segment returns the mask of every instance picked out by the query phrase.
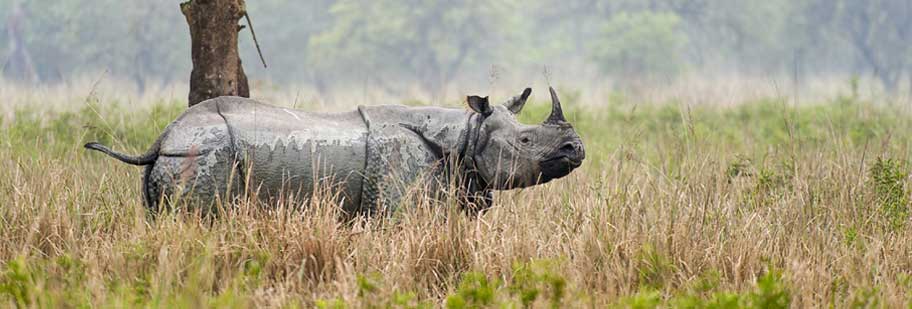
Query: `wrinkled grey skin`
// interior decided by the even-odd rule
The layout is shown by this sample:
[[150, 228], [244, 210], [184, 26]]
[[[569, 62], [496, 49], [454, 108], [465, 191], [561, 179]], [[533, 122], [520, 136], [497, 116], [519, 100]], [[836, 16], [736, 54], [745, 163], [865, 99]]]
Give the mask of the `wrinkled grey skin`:
[[88, 143], [85, 148], [101, 151], [126, 163], [145, 166], [143, 189], [145, 204], [155, 211], [162, 201], [174, 202], [184, 198], [198, 205], [211, 206], [217, 200], [231, 200], [252, 189], [263, 200], [274, 201], [285, 198], [305, 198], [313, 195], [316, 188], [328, 185], [348, 213], [368, 213], [397, 207], [410, 188], [423, 187], [429, 192], [442, 192], [441, 187], [455, 183], [460, 204], [469, 212], [491, 207], [492, 191], [528, 187], [565, 176], [581, 164], [585, 156], [582, 141], [564, 117], [557, 94], [551, 88], [552, 114], [540, 125], [521, 125], [516, 119], [532, 90], [528, 89], [501, 105], [490, 105], [486, 97], [470, 96], [467, 101], [471, 110], [431, 107], [379, 106], [361, 106], [355, 111], [340, 113], [313, 113], [267, 105], [250, 99], [235, 97], [220, 97], [195, 105], [170, 124], [146, 154], [135, 157], [115, 152], [97, 143]]

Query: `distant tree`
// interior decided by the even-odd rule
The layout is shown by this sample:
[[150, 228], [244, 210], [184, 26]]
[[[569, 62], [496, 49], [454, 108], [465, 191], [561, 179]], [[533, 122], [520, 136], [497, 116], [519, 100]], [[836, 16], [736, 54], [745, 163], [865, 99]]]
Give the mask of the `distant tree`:
[[508, 53], [516, 51], [501, 44], [507, 28], [499, 25], [509, 18], [513, 4], [509, 1], [468, 0], [462, 1], [383, 0], [338, 0], [329, 11], [334, 20], [332, 27], [310, 39], [310, 64], [322, 72], [347, 72], [350, 76], [368, 79], [379, 86], [394, 89], [388, 80], [393, 77], [416, 79], [423, 90], [434, 96], [440, 95], [445, 87], [468, 61], [494, 53]]
[[[301, 82], [314, 84], [323, 77], [316, 72], [308, 60], [312, 57], [312, 52], [308, 47], [308, 43], [312, 37], [332, 27], [333, 19], [328, 8], [336, 1], [332, 0], [314, 0], [302, 1], [280, 0], [248, 1], [247, 6], [248, 11], [255, 12], [255, 16], [261, 16], [254, 21], [258, 30], [263, 29], [263, 34], [258, 38], [270, 63], [268, 71], [259, 65], [248, 65], [245, 72], [250, 75], [266, 76], [273, 81], [281, 83], [290, 82]], [[256, 59], [257, 55], [255, 50], [249, 42], [252, 36], [241, 34], [240, 38], [241, 58], [246, 59]]]
[[[185, 31], [180, 13], [175, 10], [173, 2], [163, 1], [78, 0], [66, 1], [44, 0], [0, 0], [0, 12], [11, 12], [15, 1], [20, 3], [27, 17], [20, 33], [22, 40], [27, 46], [37, 74], [43, 82], [55, 82], [88, 73], [94, 74], [106, 70], [109, 77], [130, 78], [141, 88], [147, 80], [168, 81], [177, 76], [189, 67], [189, 47], [184, 36], [174, 34]], [[0, 45], [8, 44], [7, 29], [1, 29]]]
[[39, 82], [39, 77], [34, 66], [31, 55], [26, 47], [25, 41], [22, 34], [27, 15], [22, 8], [21, 3], [15, 3], [6, 21], [6, 26], [9, 49], [8, 55], [1, 67], [0, 73], [17, 80], [32, 82]]
[[849, 41], [855, 49], [861, 62], [881, 81], [888, 92], [895, 93], [898, 89], [901, 78], [912, 69], [912, 9], [912, 2], [905, 0], [889, 0], [855, 1], [839, 0], [841, 1], [829, 1], [837, 26], [845, 32]]
[[[669, 77], [689, 68], [712, 73], [716, 71], [768, 76], [792, 72], [800, 66], [802, 74], [867, 74], [882, 82], [887, 90], [895, 93], [912, 71], [912, 11], [912, 0], [776, 0], [754, 1], [709, 0], [505, 0], [493, 1], [469, 0], [273, 0], [248, 2], [248, 9], [266, 17], [255, 20], [264, 33], [259, 39], [274, 65], [267, 71], [249, 64], [245, 71], [278, 83], [306, 83], [327, 96], [337, 88], [368, 85], [396, 94], [415, 86], [437, 97], [450, 82], [472, 76], [487, 80], [483, 74], [495, 65], [513, 68], [512, 72], [539, 71], [542, 65], [563, 66], [557, 70], [589, 73], [590, 68], [629, 79]], [[172, 5], [187, 0], [145, 1], [100, 0], [0, 0], [0, 65], [7, 63], [6, 74], [24, 61], [13, 62], [10, 51], [26, 45], [36, 74], [44, 82], [56, 82], [99, 71], [114, 79], [130, 78], [141, 89], [147, 83], [182, 81], [191, 66], [184, 18]], [[256, 52], [247, 35], [239, 36], [241, 59], [256, 59]], [[8, 23], [16, 5], [21, 5], [25, 17], [18, 28]]]
[[674, 75], [680, 72], [684, 66], [683, 48], [687, 42], [687, 38], [678, 28], [680, 20], [675, 14], [646, 12], [630, 13], [623, 12], [614, 16], [604, 25], [603, 30], [592, 51], [592, 57], [598, 64], [602, 71], [625, 79], [632, 78], [636, 79], [647, 78], [659, 75]]

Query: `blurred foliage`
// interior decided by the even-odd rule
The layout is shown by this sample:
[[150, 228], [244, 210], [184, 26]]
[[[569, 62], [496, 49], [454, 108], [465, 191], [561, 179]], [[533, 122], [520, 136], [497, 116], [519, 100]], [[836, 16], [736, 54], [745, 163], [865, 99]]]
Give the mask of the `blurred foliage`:
[[[185, 22], [177, 7], [164, 1], [56, 1], [40, 0], [32, 1], [0, 0], [0, 12], [11, 12], [18, 1], [23, 14], [20, 26], [25, 46], [32, 57], [39, 77], [46, 81], [62, 80], [74, 73], [99, 73], [106, 70], [113, 75], [134, 80], [138, 86], [143, 86], [149, 78], [166, 81], [185, 77], [174, 73], [185, 72], [189, 77], [190, 65], [189, 32], [185, 30]], [[7, 60], [5, 56], [9, 44], [8, 21], [0, 24], [0, 51], [4, 52], [2, 59]]]
[[681, 70], [683, 63], [682, 50], [687, 39], [679, 29], [680, 18], [676, 15], [669, 13], [661, 13], [644, 12], [640, 13], [621, 13], [611, 18], [603, 30], [604, 37], [598, 41], [598, 47], [593, 49], [594, 57], [603, 71], [623, 76], [633, 77], [644, 74], [673, 75]]
[[308, 48], [314, 56], [312, 65], [326, 77], [334, 76], [333, 72], [359, 72], [351, 77], [369, 79], [386, 87], [392, 87], [384, 77], [417, 78], [419, 84], [429, 93], [437, 93], [465, 65], [469, 65], [473, 59], [490, 59], [507, 54], [497, 52], [508, 47], [505, 38], [516, 22], [510, 13], [517, 7], [517, 1], [491, 1], [469, 0], [462, 1], [390, 0], [367, 1], [361, 0], [341, 0], [334, 3], [328, 12], [335, 21], [327, 31], [320, 33], [311, 39]]
[[13, 119], [0, 130], [0, 140], [16, 145], [15, 150], [26, 156], [48, 153], [60, 154], [75, 150], [79, 151], [86, 142], [95, 141], [137, 153], [144, 152], [161, 133], [164, 128], [186, 109], [186, 104], [178, 101], [160, 102], [140, 113], [127, 113], [127, 107], [116, 102], [106, 104], [103, 108], [98, 106], [98, 103], [90, 100], [84, 108], [73, 112], [63, 112], [52, 115], [32, 109], [21, 109], [15, 112]]
[[[548, 64], [572, 73], [596, 66], [603, 75], [620, 79], [642, 76], [672, 77], [686, 68], [761, 74], [821, 74], [839, 72], [878, 78], [889, 92], [898, 90], [912, 68], [912, 20], [912, 4], [904, 0], [863, 1], [845, 0], [781, 0], [759, 1], [695, 0], [605, 1], [583, 0], [479, 1], [410, 0], [406, 1], [323, 0], [299, 2], [284, 0], [261, 0], [247, 3], [270, 69], [255, 64], [256, 54], [249, 34], [242, 32], [240, 46], [248, 73], [255, 79], [308, 83], [321, 90], [341, 84], [361, 85], [368, 82], [394, 94], [410, 84], [432, 93], [458, 77], [482, 84], [492, 65], [527, 72]], [[94, 1], [0, 0], [0, 56], [5, 68], [13, 68], [11, 53], [17, 35], [31, 56], [41, 81], [62, 81], [75, 74], [108, 70], [111, 75], [133, 79], [140, 87], [149, 82], [184, 80], [189, 73], [189, 36], [177, 1]]]

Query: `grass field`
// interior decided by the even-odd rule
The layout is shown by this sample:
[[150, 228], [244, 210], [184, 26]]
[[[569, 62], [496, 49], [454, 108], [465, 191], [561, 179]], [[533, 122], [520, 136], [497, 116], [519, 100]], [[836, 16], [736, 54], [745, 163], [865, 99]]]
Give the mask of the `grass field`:
[[[214, 219], [174, 210], [151, 218], [144, 210], [139, 189], [141, 169], [82, 149], [83, 142], [98, 141], [135, 154], [145, 151], [166, 124], [184, 110], [185, 102], [162, 99], [147, 105], [88, 97], [70, 111], [53, 110], [36, 101], [30, 108], [17, 107], [0, 121], [0, 304], [48, 307], [251, 307], [521, 307], [635, 307], [734, 308], [908, 306], [912, 297], [912, 237], [909, 177], [912, 140], [912, 116], [907, 107], [847, 95], [796, 104], [777, 98], [751, 100], [734, 105], [637, 102], [620, 96], [605, 98], [605, 103], [580, 105], [570, 92], [564, 97], [566, 112], [585, 141], [588, 157], [581, 170], [564, 179], [526, 190], [497, 193], [495, 208], [475, 219], [449, 208], [416, 206], [388, 220], [362, 218], [350, 223], [340, 220], [335, 205], [323, 199], [281, 206], [243, 204]], [[549, 106], [544, 101], [531, 103], [522, 116], [524, 122], [538, 122], [546, 116]]]

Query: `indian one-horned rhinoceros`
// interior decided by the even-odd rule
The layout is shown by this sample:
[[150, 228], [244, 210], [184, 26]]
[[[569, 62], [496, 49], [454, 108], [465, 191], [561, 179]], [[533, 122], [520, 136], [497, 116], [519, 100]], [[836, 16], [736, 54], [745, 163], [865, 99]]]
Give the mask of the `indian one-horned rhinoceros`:
[[581, 139], [564, 117], [557, 94], [551, 89], [552, 113], [541, 125], [523, 125], [514, 118], [522, 109], [532, 89], [528, 89], [501, 105], [490, 105], [487, 97], [469, 96], [467, 102], [471, 110], [430, 107], [382, 106], [359, 106], [356, 111], [340, 113], [312, 113], [267, 105], [248, 99], [236, 97], [218, 97], [193, 106], [168, 126], [146, 154], [134, 157], [115, 152], [97, 143], [88, 143], [85, 147], [103, 152], [128, 164], [145, 166], [142, 187], [145, 203], [152, 209], [176, 196], [210, 206], [218, 199], [238, 197], [244, 189], [255, 189], [259, 197], [274, 200], [292, 195], [303, 197], [311, 196], [318, 186], [328, 185], [336, 191], [345, 211], [351, 214], [396, 208], [409, 186], [427, 184], [438, 189], [445, 179], [455, 179], [460, 205], [467, 210], [487, 209], [492, 204], [492, 191], [526, 187], [565, 176], [581, 164], [585, 156]]

